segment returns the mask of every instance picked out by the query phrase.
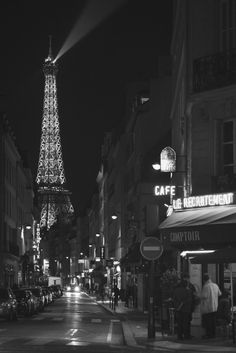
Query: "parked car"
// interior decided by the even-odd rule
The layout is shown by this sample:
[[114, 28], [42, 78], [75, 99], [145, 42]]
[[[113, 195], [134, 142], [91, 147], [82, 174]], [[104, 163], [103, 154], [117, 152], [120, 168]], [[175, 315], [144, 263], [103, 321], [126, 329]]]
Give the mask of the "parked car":
[[12, 321], [17, 319], [17, 315], [18, 305], [16, 298], [13, 292], [10, 288], [6, 288], [2, 287], [0, 289], [0, 317], [3, 318], [8, 319], [6, 320]]
[[32, 294], [29, 290], [19, 288], [21, 289], [14, 289], [13, 292], [16, 298], [18, 304], [17, 309], [19, 315], [29, 316], [33, 314], [34, 312], [34, 304], [32, 296]]
[[41, 287], [30, 287], [29, 289], [32, 293], [37, 299], [38, 303], [38, 309], [39, 311], [43, 311], [44, 310], [45, 302], [45, 298]]
[[55, 299], [61, 297], [63, 293], [62, 292], [61, 287], [58, 285], [53, 285], [51, 286], [50, 287], [51, 292], [52, 290], [53, 299]]

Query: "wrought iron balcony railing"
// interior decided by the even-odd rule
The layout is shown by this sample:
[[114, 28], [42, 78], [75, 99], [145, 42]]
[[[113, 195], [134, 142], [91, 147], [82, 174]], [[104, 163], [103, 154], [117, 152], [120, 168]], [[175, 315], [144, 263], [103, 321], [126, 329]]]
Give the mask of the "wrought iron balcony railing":
[[193, 61], [193, 92], [196, 93], [204, 91], [218, 88], [234, 84], [236, 84], [236, 50], [235, 48], [228, 51], [220, 52], [216, 54], [199, 58]]

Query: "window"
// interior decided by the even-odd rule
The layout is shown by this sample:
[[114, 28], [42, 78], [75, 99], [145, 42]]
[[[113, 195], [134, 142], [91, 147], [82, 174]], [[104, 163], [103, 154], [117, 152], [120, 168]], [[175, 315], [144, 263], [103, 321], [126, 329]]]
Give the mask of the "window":
[[222, 51], [228, 50], [232, 48], [236, 48], [236, 0], [221, 0], [220, 3], [220, 47]]
[[236, 133], [235, 135], [236, 120], [229, 120], [224, 122], [223, 121], [222, 138], [223, 146], [222, 151], [223, 169], [224, 175], [231, 175], [235, 173], [236, 173]]

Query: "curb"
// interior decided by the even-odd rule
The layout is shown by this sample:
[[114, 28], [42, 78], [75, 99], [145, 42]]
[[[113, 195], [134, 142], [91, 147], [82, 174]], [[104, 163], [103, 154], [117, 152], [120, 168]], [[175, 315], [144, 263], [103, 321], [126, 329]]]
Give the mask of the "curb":
[[[235, 346], [230, 344], [231, 345], [224, 346], [223, 342], [217, 342], [218, 344], [211, 345], [200, 343], [201, 342], [195, 343], [191, 342], [187, 343], [182, 343], [166, 339], [162, 339], [151, 342], [145, 341], [144, 345], [138, 344], [136, 340], [128, 319], [124, 318], [121, 322], [123, 334], [123, 338], [126, 345], [130, 347], [137, 348], [141, 348], [143, 349], [148, 347], [152, 349], [165, 350], [172, 350], [177, 349], [182, 351], [189, 352], [189, 350], [193, 350], [197, 352], [207, 351], [208, 352], [223, 352], [221, 351], [228, 352], [235, 352]], [[120, 313], [113, 310], [102, 303], [97, 301], [96, 298], [91, 298], [99, 305], [105, 310], [114, 316], [125, 316], [125, 314]], [[139, 342], [142, 343], [144, 342]]]
[[103, 303], [98, 302], [96, 299], [94, 299], [99, 306], [103, 307], [103, 309], [104, 309], [108, 312], [115, 316], [117, 313], [103, 304]]
[[[132, 347], [140, 348], [144, 348], [146, 347], [138, 344], [137, 343], [134, 336], [127, 319], [125, 320], [127, 321], [121, 321], [123, 338], [125, 345]], [[114, 316], [119, 316], [119, 313], [117, 313], [113, 310], [95, 300], [97, 304], [103, 307], [106, 311], [110, 313]]]
[[128, 322], [123, 321], [122, 324], [123, 333], [124, 337], [125, 344], [128, 346], [138, 348], [146, 348], [146, 346], [139, 345], [136, 341], [131, 329]]

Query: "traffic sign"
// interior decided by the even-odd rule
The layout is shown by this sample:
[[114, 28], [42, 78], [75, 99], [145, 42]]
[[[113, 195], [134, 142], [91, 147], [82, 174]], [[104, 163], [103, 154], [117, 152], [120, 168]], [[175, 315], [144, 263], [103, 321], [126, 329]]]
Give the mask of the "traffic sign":
[[140, 251], [143, 257], [148, 260], [150, 261], [158, 259], [162, 254], [163, 250], [163, 246], [161, 242], [158, 238], [154, 237], [148, 237], [144, 239], [143, 239], [140, 245]]

